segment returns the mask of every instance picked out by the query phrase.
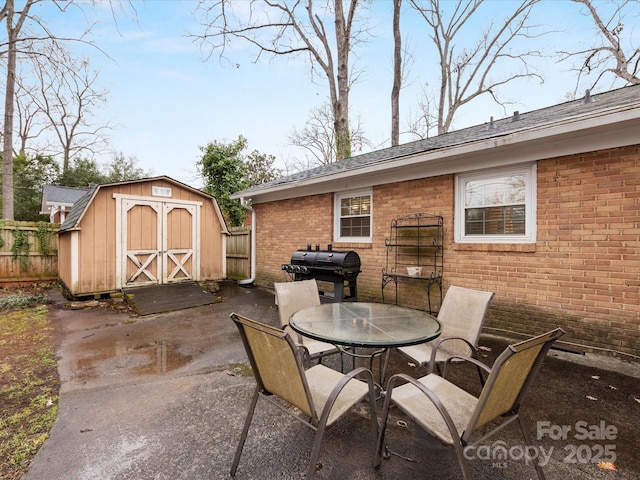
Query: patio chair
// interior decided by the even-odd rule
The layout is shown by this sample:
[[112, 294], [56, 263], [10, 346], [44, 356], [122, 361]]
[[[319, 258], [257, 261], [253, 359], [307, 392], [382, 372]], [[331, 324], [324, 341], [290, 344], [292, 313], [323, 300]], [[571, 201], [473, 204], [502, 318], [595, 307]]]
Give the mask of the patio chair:
[[316, 279], [289, 282], [274, 283], [281, 327], [290, 333], [297, 342], [306, 348], [310, 360], [320, 360], [325, 356], [341, 352], [335, 345], [301, 336], [292, 330], [289, 326], [289, 319], [293, 313], [304, 308], [313, 306], [320, 305], [320, 300]]
[[[325, 430], [334, 424], [348, 411], [368, 395], [371, 415], [371, 424], [374, 441], [377, 436], [377, 420], [373, 374], [367, 368], [359, 367], [346, 375], [320, 364], [315, 365], [305, 371], [303, 361], [303, 348], [295, 343], [289, 333], [232, 313], [231, 317], [238, 328], [256, 381], [256, 386], [230, 471], [231, 477], [235, 475], [256, 406], [258, 398], [263, 398], [287, 413], [293, 416], [316, 432], [309, 462], [307, 478], [313, 478]], [[287, 408], [286, 403], [300, 410]], [[359, 375], [367, 381], [358, 380]]]
[[[375, 464], [379, 468], [383, 449], [387, 454], [388, 448], [384, 446], [386, 425], [390, 406], [395, 405], [423, 429], [445, 443], [454, 446], [465, 479], [472, 479], [471, 470], [464, 449], [482, 442], [511, 423], [517, 421], [527, 445], [532, 445], [530, 437], [525, 428], [519, 414], [520, 407], [527, 390], [541, 366], [545, 356], [554, 341], [564, 334], [563, 329], [559, 328], [522, 342], [508, 346], [499, 356], [491, 369], [475, 359], [468, 357], [464, 359], [490, 373], [478, 399], [445, 379], [449, 360], [445, 363], [442, 377], [435, 374], [429, 374], [417, 380], [406, 374], [398, 374], [391, 377], [388, 383], [376, 453]], [[493, 427], [477, 440], [471, 441], [472, 437], [483, 427], [488, 427], [489, 423]], [[538, 460], [533, 460], [539, 480], [544, 480], [544, 474]], [[398, 386], [403, 381], [408, 382]]]
[[445, 296], [437, 317], [441, 324], [441, 334], [435, 341], [406, 347], [398, 347], [399, 351], [407, 356], [419, 366], [428, 366], [428, 373], [432, 373], [434, 369], [444, 362], [451, 356], [470, 356], [477, 359], [477, 346], [481, 330], [489, 304], [494, 295], [494, 292], [475, 290], [457, 286], [450, 286]]

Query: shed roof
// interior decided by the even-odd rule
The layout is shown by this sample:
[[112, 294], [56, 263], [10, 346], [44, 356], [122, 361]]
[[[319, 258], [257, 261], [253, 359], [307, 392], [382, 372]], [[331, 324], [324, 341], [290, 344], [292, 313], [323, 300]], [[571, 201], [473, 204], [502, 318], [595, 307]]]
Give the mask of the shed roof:
[[[505, 149], [503, 163], [518, 163], [543, 157], [539, 155], [557, 156], [569, 154], [575, 151], [591, 151], [629, 142], [638, 143], [637, 130], [640, 126], [640, 84], [578, 99], [526, 113], [514, 112], [513, 116], [428, 138], [367, 153], [291, 175], [235, 193], [231, 198], [251, 198], [254, 203], [373, 185], [499, 165], [501, 161], [485, 156], [489, 149], [492, 156], [499, 157], [494, 148]], [[593, 135], [598, 130], [606, 132], [608, 136]]]
[[91, 188], [78, 200], [74, 204], [70, 212], [60, 227], [59, 232], [73, 229], [77, 227], [85, 212], [89, 206], [92, 200], [100, 189], [105, 188], [123, 185], [133, 184], [143, 182], [149, 182], [163, 180], [192, 191], [198, 194], [213, 200], [216, 212], [224, 233], [229, 234], [224, 218], [214, 197], [201, 190], [196, 189], [186, 184], [182, 183], [167, 176], [152, 177], [135, 180], [96, 185]]
[[86, 191], [84, 195], [79, 199], [75, 202], [71, 210], [60, 227], [59, 231], [69, 230], [75, 227], [79, 221], [82, 215], [86, 209], [98, 188], [97, 185]]

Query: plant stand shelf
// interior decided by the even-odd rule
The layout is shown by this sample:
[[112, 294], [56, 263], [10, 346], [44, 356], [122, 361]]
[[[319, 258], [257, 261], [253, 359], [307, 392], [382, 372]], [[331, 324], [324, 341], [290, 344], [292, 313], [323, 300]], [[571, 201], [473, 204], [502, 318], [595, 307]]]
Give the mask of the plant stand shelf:
[[[442, 298], [443, 254], [444, 237], [443, 232], [443, 215], [433, 215], [419, 213], [397, 218], [391, 222], [390, 237], [385, 239], [386, 253], [386, 264], [382, 271], [382, 301], [385, 301], [385, 289], [389, 284], [393, 284], [395, 289], [395, 303], [398, 304], [399, 296], [399, 283], [420, 284], [425, 289], [428, 299], [428, 308], [430, 313], [434, 314], [431, 299], [432, 290], [435, 285], [441, 304]], [[409, 269], [420, 269], [416, 275], [409, 274]]]

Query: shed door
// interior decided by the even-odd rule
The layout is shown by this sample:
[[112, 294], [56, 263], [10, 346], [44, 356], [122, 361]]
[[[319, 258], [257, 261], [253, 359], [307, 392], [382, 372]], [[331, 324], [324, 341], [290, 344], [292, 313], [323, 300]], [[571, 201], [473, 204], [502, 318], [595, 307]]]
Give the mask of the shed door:
[[136, 286], [177, 282], [191, 280], [198, 280], [199, 265], [198, 256], [199, 209], [197, 204], [167, 202], [136, 199], [123, 199], [121, 213], [122, 267], [123, 286]]

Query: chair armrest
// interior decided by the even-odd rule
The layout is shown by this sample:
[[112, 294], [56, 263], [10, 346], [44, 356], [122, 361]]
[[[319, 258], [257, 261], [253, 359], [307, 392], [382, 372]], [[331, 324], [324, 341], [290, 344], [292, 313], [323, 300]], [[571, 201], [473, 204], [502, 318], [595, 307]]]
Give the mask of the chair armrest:
[[455, 355], [450, 357], [445, 361], [442, 372], [442, 377], [446, 378], [447, 369], [452, 360], [460, 360], [468, 362], [473, 364], [480, 369], [486, 373], [491, 373], [491, 368], [485, 364], [481, 362], [475, 358], [466, 356], [459, 355]]
[[438, 411], [445, 422], [455, 445], [460, 445], [460, 435], [451, 416], [436, 394], [430, 389], [428, 387], [409, 375], [400, 373], [392, 376], [388, 381], [383, 410], [383, 416], [387, 415], [392, 396], [392, 391], [398, 382], [402, 380], [412, 384], [414, 386], [424, 395], [428, 398]]
[[287, 323], [281, 328], [284, 330], [288, 332], [295, 339], [295, 343], [299, 344], [299, 345], [303, 344], [303, 339], [302, 335], [297, 332]]
[[331, 410], [338, 396], [348, 382], [352, 380], [361, 374], [365, 376], [369, 388], [370, 406], [372, 410], [372, 415], [376, 415], [375, 410], [375, 384], [373, 374], [370, 370], [364, 367], [358, 367], [344, 375], [332, 390], [325, 404], [321, 415], [319, 419], [319, 425], [326, 425]]
[[297, 349], [297, 356], [298, 354], [305, 371], [306, 370], [311, 367], [311, 359], [309, 351], [307, 347], [301, 343], [294, 342]]
[[477, 356], [477, 348], [473, 345], [467, 340], [461, 337], [453, 336], [448, 336], [446, 337], [438, 338], [432, 347], [431, 356], [429, 363], [428, 374], [432, 374], [436, 364], [436, 358], [438, 349], [442, 343], [452, 340], [462, 341], [471, 349], [472, 353], [472, 357]]

